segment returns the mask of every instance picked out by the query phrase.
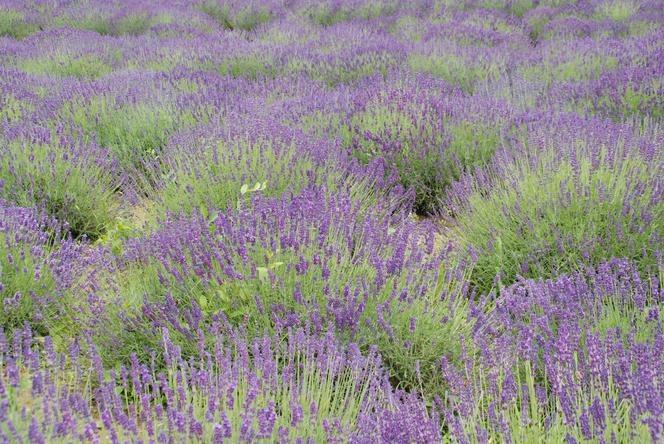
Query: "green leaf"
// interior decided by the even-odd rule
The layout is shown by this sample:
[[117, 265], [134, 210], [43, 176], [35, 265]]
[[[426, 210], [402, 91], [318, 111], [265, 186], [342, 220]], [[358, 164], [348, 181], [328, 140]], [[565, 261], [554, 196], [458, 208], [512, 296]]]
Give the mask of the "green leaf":
[[272, 264], [270, 264], [269, 268], [271, 269], [275, 269], [285, 264], [283, 263], [285, 262], [276, 262]]
[[243, 314], [244, 313], [238, 310], [234, 310], [230, 312], [229, 315], [230, 318], [235, 319], [241, 317]]
[[248, 186], [247, 184], [243, 184], [241, 187], [240, 191], [242, 195], [246, 194], [248, 190]]
[[224, 304], [226, 304], [230, 302], [230, 301], [226, 293], [223, 289], [224, 288], [218, 288], [217, 291], [217, 296], [220, 301]]
[[208, 301], [205, 295], [201, 295], [198, 299], [199, 305], [202, 309], [206, 309], [208, 306]]

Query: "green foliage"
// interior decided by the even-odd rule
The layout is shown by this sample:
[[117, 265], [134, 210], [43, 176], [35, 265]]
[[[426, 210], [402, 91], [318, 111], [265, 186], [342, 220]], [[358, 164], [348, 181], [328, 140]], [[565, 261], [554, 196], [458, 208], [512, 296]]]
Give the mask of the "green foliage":
[[193, 153], [182, 150], [175, 154], [174, 158], [166, 160], [162, 169], [170, 171], [150, 208], [153, 221], [168, 212], [189, 214], [201, 208], [212, 208], [224, 210], [236, 207], [249, 199], [241, 190], [256, 183], [265, 184], [263, 188], [257, 191], [264, 196], [279, 197], [286, 193], [297, 194], [306, 187], [314, 184], [332, 186], [338, 177], [334, 170], [317, 164], [307, 156], [299, 153], [294, 143], [286, 143], [265, 138], [251, 139], [241, 137], [229, 140], [201, 140], [202, 148], [198, 148]]
[[246, 55], [242, 56], [238, 56], [226, 59], [219, 65], [217, 70], [220, 75], [229, 75], [235, 78], [240, 77], [252, 80], [264, 77], [274, 77], [276, 73], [270, 62], [266, 57], [257, 55]]
[[[25, 115], [34, 111], [34, 106], [26, 101], [17, 99], [11, 94], [4, 94], [0, 99], [0, 122], [6, 122], [10, 124], [15, 124], [20, 123], [21, 119], [25, 117]], [[0, 134], [2, 130], [0, 126]]]
[[21, 12], [5, 8], [0, 6], [0, 37], [5, 36], [12, 37], [20, 40], [36, 32], [40, 29], [36, 24], [30, 23], [25, 21], [24, 16]]
[[546, 58], [541, 65], [524, 67], [522, 71], [524, 75], [528, 80], [541, 82], [548, 87], [554, 83], [563, 82], [575, 82], [586, 81], [596, 79], [601, 75], [619, 67], [617, 57], [594, 54], [590, 54], [578, 55], [563, 61]]
[[110, 150], [123, 170], [134, 175], [134, 179], [143, 187], [150, 187], [154, 180], [152, 173], [146, 164], [155, 161], [161, 154], [169, 134], [177, 128], [182, 128], [196, 124], [197, 120], [190, 110], [178, 111], [169, 104], [139, 102], [119, 103], [111, 96], [96, 96], [86, 101], [76, 100], [66, 103], [60, 113], [60, 119], [73, 122], [75, 136], [82, 140], [90, 140], [94, 138], [99, 145]]
[[119, 201], [114, 191], [117, 187], [117, 180], [108, 168], [86, 158], [78, 158], [79, 154], [70, 153], [67, 146], [38, 144], [21, 141], [13, 141], [6, 144], [6, 150], [0, 158], [0, 177], [4, 183], [0, 191], [5, 199], [23, 207], [42, 207], [49, 214], [65, 224], [75, 239], [84, 235], [93, 240], [97, 239], [113, 224], [120, 207]]
[[252, 31], [264, 24], [269, 22], [273, 18], [273, 14], [266, 8], [262, 7], [255, 8], [251, 6], [237, 10], [233, 10], [230, 5], [224, 3], [220, 5], [219, 1], [210, 1], [201, 5], [201, 10], [218, 22], [223, 29], [234, 30]]
[[479, 122], [449, 119], [442, 128], [436, 121], [436, 117], [421, 110], [401, 111], [389, 106], [381, 105], [372, 106], [366, 110], [352, 117], [350, 124], [339, 129], [343, 144], [352, 150], [352, 154], [364, 163], [376, 157], [384, 157], [398, 172], [402, 184], [406, 189], [413, 188], [416, 194], [414, 210], [419, 214], [426, 215], [437, 211], [449, 185], [460, 177], [465, 171], [484, 164], [490, 159], [500, 142], [498, 129]]
[[[35, 300], [54, 296], [56, 291], [56, 284], [47, 264], [44, 259], [48, 255], [49, 247], [45, 244], [38, 242], [33, 245], [24, 243], [26, 236], [22, 233], [13, 233], [2, 230], [0, 234], [0, 304], [4, 307], [0, 311], [0, 326], [9, 336], [16, 329], [24, 328], [25, 323], [30, 324], [38, 333], [46, 333], [43, 316]], [[5, 216], [0, 209], [0, 216]]]
[[602, 147], [595, 166], [584, 149], [578, 149], [575, 155], [578, 160], [574, 161], [569, 156], [557, 161], [554, 148], [547, 148], [536, 162], [523, 160], [513, 164], [503, 177], [495, 177], [496, 184], [489, 190], [474, 189], [456, 219], [459, 237], [463, 245], [482, 249], [471, 280], [483, 292], [488, 292], [494, 285], [496, 276], [501, 275], [501, 284], [508, 285], [514, 282], [518, 275], [528, 278], [549, 278], [587, 266], [597, 265], [607, 257], [629, 257], [639, 264], [642, 271], [650, 271], [657, 265], [653, 241], [663, 233], [661, 223], [664, 218], [664, 203], [655, 196], [660, 170], [633, 152], [624, 160], [613, 164], [607, 160], [606, 150]]
[[29, 74], [46, 75], [53, 75], [63, 77], [75, 77], [81, 79], [96, 79], [105, 75], [111, 72], [112, 68], [98, 57], [93, 55], [89, 55], [73, 56], [61, 53], [51, 56], [40, 58], [22, 60], [17, 63], [18, 67]]
[[109, 227], [104, 235], [97, 239], [96, 244], [102, 246], [112, 253], [117, 256], [121, 256], [123, 252], [123, 246], [125, 242], [131, 238], [136, 236], [136, 231], [132, 225], [124, 220], [117, 219], [113, 227]]
[[453, 54], [428, 55], [418, 54], [413, 54], [408, 57], [408, 65], [413, 72], [422, 73], [429, 73], [436, 77], [444, 80], [452, 85], [458, 86], [461, 90], [467, 93], [472, 93], [479, 82], [485, 82], [500, 79], [500, 73], [497, 65], [493, 64], [486, 66], [482, 64], [476, 65]]

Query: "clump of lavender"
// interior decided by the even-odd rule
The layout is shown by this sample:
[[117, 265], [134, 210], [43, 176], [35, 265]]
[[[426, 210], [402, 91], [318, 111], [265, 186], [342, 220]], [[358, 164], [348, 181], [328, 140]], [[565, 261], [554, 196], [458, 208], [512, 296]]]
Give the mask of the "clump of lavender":
[[302, 124], [308, 131], [327, 133], [339, 140], [350, 156], [365, 164], [381, 159], [387, 166], [387, 170], [395, 175], [402, 186], [413, 191], [415, 195], [413, 210], [420, 215], [429, 215], [441, 212], [441, 203], [450, 184], [466, 172], [487, 163], [500, 143], [499, 125], [506, 121], [510, 111], [506, 104], [486, 98], [469, 99], [440, 81], [427, 77], [412, 79], [394, 79], [398, 86], [385, 87], [380, 83], [354, 97], [351, 109], [334, 115], [335, 119], [331, 121], [332, 128], [318, 128], [311, 120], [319, 120], [325, 110], [302, 116]]
[[377, 26], [360, 29], [346, 23], [338, 23], [320, 34], [315, 44], [301, 45], [293, 47], [284, 64], [286, 73], [301, 75], [322, 83], [328, 90], [376, 82], [389, 77], [394, 72], [398, 72], [405, 55], [405, 46], [388, 33], [383, 31]]
[[266, 2], [242, 2], [223, 0], [204, 0], [197, 5], [200, 10], [215, 20], [223, 29], [231, 30], [251, 31], [270, 22], [277, 15], [281, 8], [279, 2], [274, 1]]
[[114, 163], [106, 151], [93, 146], [83, 145], [47, 132], [46, 134], [33, 134], [33, 140], [21, 138], [4, 142], [6, 144], [0, 156], [0, 196], [19, 206], [28, 207], [37, 207], [50, 216], [56, 218], [75, 238], [84, 237], [94, 240], [101, 236], [112, 226], [120, 211], [120, 202], [114, 191], [119, 187], [119, 181], [112, 171]]
[[133, 357], [127, 367], [108, 369], [102, 367], [93, 347], [90, 361], [84, 359], [80, 343], [74, 342], [66, 353], [57, 353], [50, 338], [43, 340], [43, 352], [29, 329], [24, 329], [9, 345], [4, 339], [0, 359], [7, 370], [0, 378], [3, 407], [0, 417], [0, 431], [5, 439], [38, 442], [57, 440], [84, 442], [166, 441], [175, 439], [199, 442], [291, 442], [310, 439], [316, 442], [385, 441], [431, 442], [440, 440], [440, 425], [430, 416], [421, 400], [391, 388], [380, 366], [380, 358], [374, 351], [363, 357], [355, 346], [342, 347], [332, 333], [312, 336], [304, 329], [289, 329], [284, 335], [266, 336], [249, 341], [237, 336], [216, 336], [211, 348], [200, 347], [197, 355], [186, 359], [164, 329], [161, 346], [168, 367], [161, 373]]
[[584, 271], [564, 275], [554, 280], [523, 280], [504, 290], [495, 301], [489, 327], [470, 339], [460, 367], [443, 358], [440, 368], [451, 390], [435, 403], [455, 439], [483, 442], [502, 440], [528, 441], [536, 437], [556, 441], [659, 441], [664, 431], [663, 340], [660, 309], [662, 301], [661, 284], [654, 275], [651, 282], [643, 280], [636, 265], [624, 259], [615, 259]]
[[551, 121], [552, 127], [535, 126], [539, 116], [530, 122], [521, 142], [515, 142], [516, 149], [503, 152], [486, 174], [469, 176], [458, 184], [450, 203], [457, 217], [451, 222], [458, 226], [463, 245], [472, 245], [480, 251], [471, 281], [483, 292], [489, 292], [493, 287], [512, 284], [520, 275], [527, 278], [552, 277], [577, 269], [580, 265], [597, 265], [608, 257], [628, 257], [634, 260], [644, 272], [655, 272], [661, 265], [662, 232], [658, 222], [664, 216], [664, 202], [660, 191], [662, 187], [662, 167], [661, 156], [651, 143], [625, 131], [623, 127], [598, 119], [585, 121], [574, 115], [562, 115]]
[[[451, 245], [443, 246], [434, 226], [421, 227], [386, 206], [366, 205], [361, 196], [344, 193], [328, 193], [323, 189], [312, 189], [295, 196], [278, 199], [264, 198], [257, 193], [246, 207], [204, 215], [176, 216], [162, 222], [162, 228], [144, 238], [136, 237], [125, 242], [120, 256], [106, 265], [96, 265], [100, 272], [88, 279], [96, 302], [68, 313], [81, 332], [90, 330], [105, 363], [126, 362], [133, 351], [145, 362], [161, 340], [156, 332], [163, 328], [169, 328], [172, 340], [181, 346], [185, 354], [195, 352], [198, 330], [224, 333], [238, 328], [252, 336], [260, 335], [266, 329], [270, 331], [309, 324], [319, 331], [331, 323], [341, 339], [358, 342], [365, 350], [376, 344], [399, 386], [420, 391], [423, 385], [434, 386], [435, 361], [443, 353], [458, 357], [460, 350], [454, 338], [467, 329], [465, 319], [469, 308], [466, 299], [468, 273], [472, 268], [472, 259], [459, 260]], [[74, 292], [71, 297], [75, 302], [84, 295]], [[416, 361], [420, 361], [421, 371], [414, 371]], [[104, 314], [104, 322], [97, 321], [100, 312]]]
[[145, 195], [154, 185], [161, 173], [155, 170], [169, 137], [174, 133], [208, 121], [211, 115], [216, 115], [222, 105], [208, 102], [202, 103], [201, 97], [186, 92], [187, 87], [194, 89], [203, 89], [203, 85], [197, 83], [195, 77], [180, 73], [170, 75], [147, 72], [136, 72], [130, 71], [87, 84], [79, 85], [62, 93], [61, 103], [53, 118], [52, 125], [61, 127], [77, 141], [82, 142], [94, 140], [97, 145], [109, 151], [119, 164], [116, 172], [127, 186], [123, 191], [129, 194], [136, 191]]
[[31, 37], [20, 45], [19, 50], [12, 52], [6, 63], [31, 75], [49, 77], [70, 77], [78, 79], [92, 79], [100, 77], [111, 72], [119, 57], [121, 46], [116, 42], [89, 31], [83, 31], [66, 28], [45, 31], [35, 36]]
[[284, 195], [296, 195], [307, 189], [318, 186], [326, 186], [336, 190], [342, 182], [341, 169], [330, 168], [329, 162], [334, 155], [330, 145], [322, 141], [316, 141], [286, 127], [270, 122], [248, 122], [237, 129], [225, 127], [210, 126], [179, 135], [166, 147], [165, 160], [162, 169], [169, 172], [162, 180], [149, 212], [162, 219], [166, 213], [181, 213], [187, 215], [202, 208], [225, 211], [234, 207], [241, 207], [250, 204], [250, 195], [255, 192], [265, 197], [280, 197]]
[[10, 4], [0, 6], [0, 37], [9, 37], [17, 39], [22, 39], [38, 31], [39, 25], [34, 14], [24, 5], [18, 4]]
[[18, 207], [0, 200], [0, 297], [2, 305], [0, 309], [0, 326], [7, 335], [12, 335], [14, 331], [28, 325], [40, 334], [47, 333], [49, 327], [54, 325], [58, 316], [57, 304], [62, 291], [68, 287], [69, 270], [64, 270], [62, 264], [75, 258], [79, 249], [75, 244], [63, 236], [61, 224], [34, 209]]

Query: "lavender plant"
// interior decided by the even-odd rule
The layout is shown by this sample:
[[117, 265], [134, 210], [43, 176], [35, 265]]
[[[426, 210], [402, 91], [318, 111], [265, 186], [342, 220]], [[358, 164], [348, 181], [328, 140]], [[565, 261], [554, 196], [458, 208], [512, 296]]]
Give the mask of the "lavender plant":
[[2, 181], [0, 195], [16, 205], [26, 207], [37, 207], [64, 224], [64, 228], [76, 238], [83, 236], [91, 240], [98, 238], [113, 224], [121, 209], [121, 204], [114, 191], [120, 184], [110, 169], [114, 164], [105, 151], [90, 146], [80, 145], [76, 146], [73, 141], [48, 135], [43, 139], [32, 142], [24, 139], [7, 141], [0, 158], [0, 177]]
[[308, 440], [338, 442], [353, 440], [404, 440], [422, 443], [440, 439], [439, 425], [428, 414], [424, 405], [406, 394], [392, 389], [380, 369], [380, 357], [373, 352], [364, 357], [355, 346], [341, 347], [332, 334], [312, 336], [302, 329], [288, 330], [286, 343], [278, 336], [265, 336], [249, 342], [239, 337], [217, 337], [213, 349], [200, 348], [198, 358], [188, 361], [164, 332], [162, 347], [168, 359], [168, 369], [159, 373], [134, 359], [129, 366], [106, 372], [94, 356], [90, 367], [83, 365], [78, 344], [71, 347], [67, 355], [57, 353], [49, 337], [44, 342], [44, 352], [40, 351], [31, 332], [27, 329], [9, 345], [5, 342], [1, 361], [10, 371], [1, 377], [3, 401], [7, 407], [3, 409], [1, 433], [8, 439], [43, 442], [47, 440], [100, 441], [183, 439], [192, 442], [223, 442], [244, 441], [263, 442]]
[[76, 268], [67, 263], [79, 256], [81, 248], [65, 236], [60, 223], [31, 208], [24, 208], [12, 205], [2, 200], [0, 207], [0, 296], [2, 300], [2, 309], [0, 313], [0, 324], [5, 336], [13, 336], [14, 332], [26, 327], [38, 334], [46, 334], [57, 321], [59, 314], [55, 305], [68, 286], [72, 275], [76, 273]]
[[24, 13], [22, 11], [2, 6], [0, 9], [0, 36], [8, 36], [17, 39], [22, 39], [32, 34], [38, 30], [38, 25], [27, 20]]
[[451, 434], [458, 439], [482, 442], [511, 439], [522, 442], [542, 438], [552, 441], [582, 442], [592, 440], [621, 440], [657, 441], [662, 435], [664, 416], [661, 406], [662, 386], [662, 323], [659, 313], [661, 294], [659, 281], [643, 282], [637, 266], [624, 259], [616, 259], [592, 268], [546, 281], [523, 280], [503, 291], [491, 319], [492, 335], [501, 335], [500, 339], [488, 338], [485, 333], [474, 338], [476, 353], [467, 352], [460, 368], [442, 360], [441, 370], [452, 383], [446, 398], [437, 399], [436, 404], [449, 424]]
[[[463, 173], [487, 162], [500, 143], [500, 136], [498, 131], [485, 123], [477, 115], [455, 116], [453, 110], [463, 98], [454, 95], [448, 102], [411, 89], [404, 89], [370, 96], [363, 105], [346, 120], [340, 120], [340, 127], [336, 132], [351, 155], [366, 163], [377, 157], [382, 157], [396, 171], [404, 188], [415, 190], [414, 210], [417, 214], [424, 215], [438, 212], [449, 184], [460, 177]], [[491, 116], [500, 119], [505, 111], [492, 103], [483, 103], [496, 109], [489, 112]], [[469, 108], [475, 104], [467, 102]]]
[[491, 184], [485, 187], [484, 179], [472, 179], [461, 185], [461, 191], [451, 200], [457, 215], [455, 222], [463, 244], [481, 249], [472, 280], [484, 293], [497, 286], [512, 284], [519, 276], [530, 278], [551, 277], [576, 270], [580, 267], [597, 265], [607, 257], [628, 257], [636, 261], [643, 272], [656, 272], [661, 265], [662, 219], [664, 208], [660, 194], [662, 165], [659, 153], [639, 152], [638, 146], [618, 137], [607, 146], [595, 138], [592, 142], [577, 133], [567, 139], [561, 136], [565, 124], [577, 122], [562, 119], [555, 139], [535, 137], [520, 154], [506, 156], [506, 164], [488, 176]]

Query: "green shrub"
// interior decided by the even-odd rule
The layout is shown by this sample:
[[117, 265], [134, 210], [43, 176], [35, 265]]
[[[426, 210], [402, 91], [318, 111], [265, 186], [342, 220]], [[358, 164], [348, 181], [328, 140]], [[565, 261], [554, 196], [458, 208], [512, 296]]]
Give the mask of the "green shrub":
[[119, 201], [113, 192], [117, 187], [117, 181], [109, 167], [110, 161], [105, 164], [94, 159], [90, 159], [89, 155], [73, 152], [66, 145], [33, 143], [18, 140], [7, 143], [5, 150], [0, 158], [0, 177], [4, 183], [0, 190], [2, 197], [20, 206], [42, 208], [50, 215], [65, 224], [71, 234], [76, 238], [84, 235], [93, 240], [102, 235], [109, 226], [113, 225], [120, 207]]
[[105, 75], [112, 71], [112, 67], [107, 64], [98, 57], [93, 55], [87, 55], [75, 56], [59, 53], [53, 56], [31, 59], [22, 60], [18, 62], [18, 68], [29, 74], [46, 75], [53, 75], [63, 77], [74, 77], [80, 79], [96, 79]]
[[220, 75], [229, 75], [235, 78], [240, 77], [252, 80], [263, 77], [274, 77], [276, 73], [269, 60], [263, 56], [251, 55], [244, 55], [229, 58], [220, 63], [217, 70]]
[[184, 128], [195, 124], [199, 121], [190, 110], [179, 111], [169, 103], [151, 103], [139, 101], [135, 102], [119, 103], [111, 96], [95, 96], [86, 100], [74, 100], [65, 104], [58, 118], [74, 123], [74, 136], [83, 141], [95, 139], [100, 146], [109, 150], [118, 161], [122, 171], [131, 174], [140, 187], [148, 189], [154, 184], [155, 178], [149, 165], [160, 156], [170, 134], [177, 128]]
[[236, 30], [252, 31], [262, 25], [272, 20], [273, 15], [267, 8], [250, 6], [242, 8], [233, 7], [227, 3], [220, 4], [219, 1], [210, 1], [201, 5], [201, 10], [206, 14], [213, 18], [222, 28], [230, 30]]
[[21, 12], [0, 7], [0, 37], [7, 36], [17, 39], [22, 39], [38, 31], [39, 27], [35, 24], [26, 22], [24, 16]]
[[605, 147], [570, 147], [570, 155], [556, 154], [556, 147], [549, 146], [531, 159], [524, 158], [506, 166], [502, 174], [494, 177], [495, 184], [488, 189], [476, 186], [458, 204], [461, 209], [456, 219], [461, 244], [481, 249], [471, 280], [483, 292], [488, 292], [498, 282], [502, 285], [510, 285], [520, 276], [528, 278], [549, 278], [587, 266], [596, 265], [609, 257], [630, 257], [646, 272], [657, 266], [657, 244], [661, 241], [664, 216], [664, 203], [655, 191], [661, 186], [661, 163], [647, 161], [634, 152], [621, 161], [610, 162]]
[[445, 119], [444, 124], [432, 111], [416, 110], [397, 110], [394, 106], [384, 105], [371, 105], [364, 111], [353, 116], [349, 125], [340, 128], [342, 141], [360, 161], [366, 163], [377, 157], [383, 157], [398, 172], [402, 185], [407, 189], [412, 188], [416, 194], [414, 208], [417, 213], [423, 215], [437, 212], [450, 184], [461, 176], [465, 171], [484, 164], [490, 159], [500, 142], [498, 128], [483, 123], [460, 119]]
[[485, 82], [498, 79], [500, 76], [498, 65], [492, 64], [486, 66], [482, 64], [476, 65], [453, 54], [447, 54], [433, 55], [413, 54], [408, 57], [408, 65], [413, 72], [420, 73], [429, 73], [435, 77], [440, 78], [452, 85], [457, 86], [463, 91], [467, 93], [472, 93], [479, 82]]
[[201, 147], [179, 149], [173, 157], [167, 160], [162, 168], [169, 172], [150, 209], [154, 219], [161, 217], [167, 212], [189, 214], [202, 208], [212, 208], [224, 211], [243, 204], [248, 201], [250, 188], [259, 183], [259, 188], [252, 190], [266, 197], [280, 197], [285, 193], [297, 194], [307, 187], [318, 185], [334, 186], [340, 175], [326, 167], [318, 164], [299, 151], [294, 141], [272, 140], [266, 137], [259, 137], [252, 140], [246, 137], [226, 139], [200, 140]]

